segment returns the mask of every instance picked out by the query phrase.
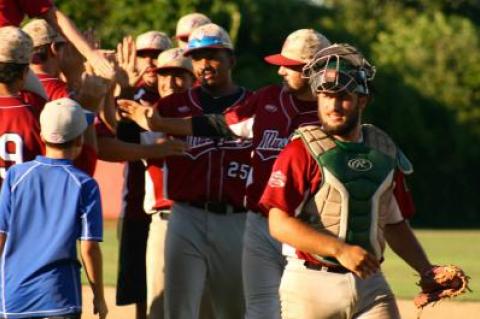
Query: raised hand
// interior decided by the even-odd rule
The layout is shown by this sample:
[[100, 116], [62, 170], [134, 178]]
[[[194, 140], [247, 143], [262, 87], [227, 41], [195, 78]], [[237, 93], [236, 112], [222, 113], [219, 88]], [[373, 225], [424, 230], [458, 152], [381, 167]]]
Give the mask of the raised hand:
[[130, 36], [128, 36], [123, 38], [122, 42], [118, 43], [117, 48], [117, 56], [118, 66], [127, 74], [128, 78], [128, 84], [133, 88], [138, 82], [147, 69], [147, 66], [142, 70], [137, 70], [136, 59], [136, 49], [134, 39]]

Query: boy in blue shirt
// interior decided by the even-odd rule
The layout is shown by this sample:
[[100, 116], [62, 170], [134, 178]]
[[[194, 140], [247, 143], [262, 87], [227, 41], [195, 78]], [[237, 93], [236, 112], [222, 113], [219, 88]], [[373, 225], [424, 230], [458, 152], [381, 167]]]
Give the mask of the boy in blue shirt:
[[100, 319], [105, 318], [108, 311], [104, 300], [102, 270], [102, 256], [98, 241], [102, 241], [102, 215], [99, 189], [95, 180], [73, 166], [72, 162], [80, 153], [83, 142], [83, 133], [87, 126], [85, 115], [81, 107], [72, 99], [64, 98], [47, 103], [40, 116], [41, 136], [46, 145], [46, 156], [37, 156], [35, 160], [13, 166], [8, 170], [0, 195], [0, 318], [57, 318], [79, 319], [81, 315], [81, 296], [80, 265], [77, 259], [76, 245], [77, 239], [81, 240], [81, 255], [86, 274], [94, 295], [94, 312], [99, 314]]

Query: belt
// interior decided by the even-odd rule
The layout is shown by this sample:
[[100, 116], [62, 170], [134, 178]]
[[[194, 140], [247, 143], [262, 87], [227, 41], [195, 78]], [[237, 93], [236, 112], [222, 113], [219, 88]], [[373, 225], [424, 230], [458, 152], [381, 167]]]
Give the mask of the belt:
[[344, 267], [339, 265], [333, 265], [319, 264], [306, 261], [305, 260], [304, 265], [307, 269], [313, 270], [329, 272], [334, 273], [343, 274], [350, 273], [351, 271]]
[[222, 202], [211, 202], [207, 201], [209, 202], [196, 203], [198, 202], [188, 202], [187, 204], [194, 207], [210, 212], [216, 214], [224, 215], [232, 213], [245, 213], [246, 209], [242, 207], [241, 208], [235, 207], [229, 204]]
[[166, 210], [155, 210], [157, 211], [153, 211], [152, 214], [158, 214], [158, 216], [159, 216], [161, 220], [168, 220], [170, 216], [170, 211]]

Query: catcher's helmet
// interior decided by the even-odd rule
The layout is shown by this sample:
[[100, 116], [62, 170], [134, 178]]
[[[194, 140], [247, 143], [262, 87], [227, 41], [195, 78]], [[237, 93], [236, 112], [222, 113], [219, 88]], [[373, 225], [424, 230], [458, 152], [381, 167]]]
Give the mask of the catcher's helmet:
[[372, 81], [376, 72], [375, 67], [370, 64], [356, 48], [348, 44], [334, 44], [319, 51], [315, 56], [312, 61], [305, 66], [303, 70], [303, 77], [308, 78], [313, 92], [338, 93], [345, 90], [351, 93], [369, 94], [368, 82]]

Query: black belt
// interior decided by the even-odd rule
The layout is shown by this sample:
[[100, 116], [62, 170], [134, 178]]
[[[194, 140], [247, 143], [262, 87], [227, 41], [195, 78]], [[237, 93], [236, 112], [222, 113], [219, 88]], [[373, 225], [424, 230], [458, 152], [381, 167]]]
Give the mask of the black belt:
[[201, 203], [193, 202], [188, 202], [187, 204], [194, 207], [210, 212], [216, 214], [225, 215], [231, 213], [245, 213], [246, 209], [242, 207], [241, 208], [235, 207], [229, 204], [222, 202], [205, 202]]
[[168, 220], [170, 216], [170, 211], [166, 210], [157, 210], [152, 213], [153, 214], [158, 214], [161, 220]]
[[339, 265], [333, 265], [319, 264], [306, 261], [305, 260], [304, 265], [307, 269], [321, 271], [336, 273], [343, 274], [350, 273], [351, 271], [344, 267]]

